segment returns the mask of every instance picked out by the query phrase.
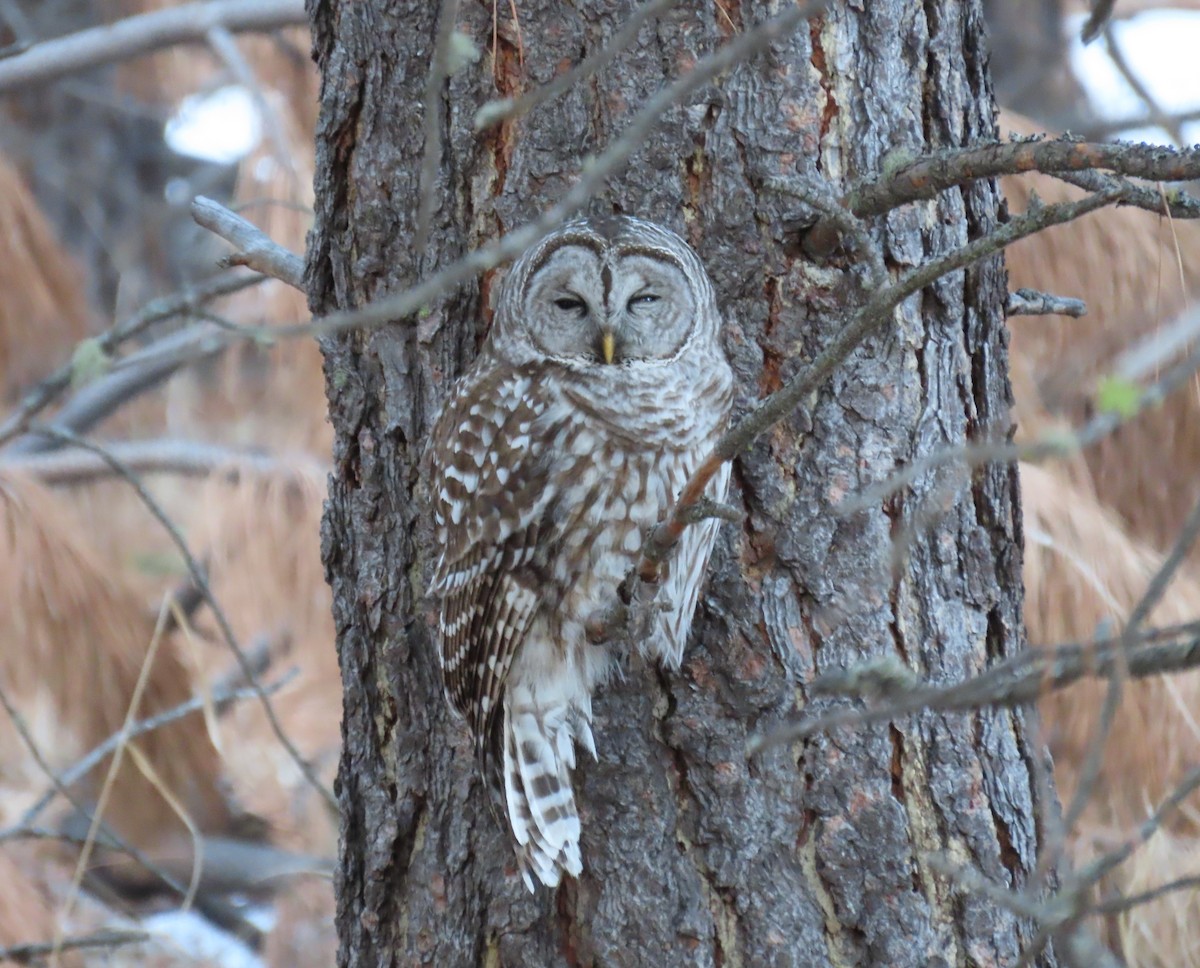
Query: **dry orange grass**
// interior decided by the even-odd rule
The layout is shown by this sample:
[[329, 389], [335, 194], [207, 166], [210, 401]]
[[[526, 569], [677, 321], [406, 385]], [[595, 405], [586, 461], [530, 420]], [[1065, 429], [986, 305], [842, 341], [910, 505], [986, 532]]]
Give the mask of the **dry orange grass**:
[[[1026, 541], [1026, 621], [1031, 641], [1042, 644], [1091, 639], [1105, 626], [1119, 628], [1161, 564], [1162, 555], [1128, 537], [1116, 516], [1058, 474], [1023, 464], [1021, 471]], [[1196, 762], [1195, 751], [1200, 745], [1200, 671], [1126, 682], [1105, 750], [1099, 781], [1073, 840], [1073, 860], [1078, 866], [1127, 837]], [[1134, 968], [1200, 964], [1200, 891], [1178, 892], [1108, 919], [1107, 938]], [[1103, 890], [1131, 895], [1200, 872], [1200, 796], [1192, 796], [1149, 844], [1107, 879]], [[1073, 795], [1079, 771], [1098, 727], [1108, 680], [1088, 680], [1044, 697], [1040, 707], [1055, 760], [1057, 785], [1065, 799]], [[1179, 575], [1149, 619], [1154, 625], [1188, 621], [1200, 616], [1200, 578], [1186, 570]]]
[[[62, 884], [67, 880], [63, 871], [47, 867], [45, 853], [27, 844], [7, 844], [0, 847], [0, 948], [33, 943], [49, 942], [53, 940], [57, 923], [58, 901], [47, 881], [47, 875], [58, 874]], [[66, 953], [60, 963], [65, 968], [77, 968], [84, 963], [79, 953]], [[0, 966], [17, 965], [15, 961], [0, 959]]]
[[335, 928], [335, 904], [331, 880], [309, 879], [291, 887], [279, 896], [275, 907], [277, 920], [266, 940], [262, 957], [271, 968], [325, 968], [336, 963], [337, 943]]
[[[1039, 645], [1091, 639], [1103, 628], [1119, 629], [1161, 563], [1161, 555], [1128, 537], [1116, 516], [1051, 472], [1022, 464], [1021, 473], [1026, 539], [1026, 621], [1031, 641]], [[1160, 800], [1195, 760], [1195, 751], [1200, 744], [1200, 671], [1127, 682], [1106, 752], [1094, 815], [1108, 824], [1130, 825], [1144, 818], [1150, 806]], [[1058, 767], [1060, 789], [1069, 797], [1074, 785], [1072, 771], [1080, 765], [1096, 729], [1108, 680], [1090, 680], [1049, 695], [1041, 704]], [[1186, 571], [1178, 575], [1150, 618], [1150, 624], [1169, 624], [1200, 618], [1200, 578]], [[1179, 821], [1200, 833], [1199, 815]]]
[[[1131, 968], [1200, 968], [1200, 890], [1191, 887], [1165, 894], [1151, 903], [1104, 916], [1100, 923], [1103, 939]], [[1102, 895], [1131, 897], [1155, 890], [1174, 881], [1200, 874], [1200, 837], [1159, 831], [1100, 885]], [[1077, 862], [1085, 864], [1122, 843], [1127, 832], [1096, 827], [1080, 839]]]
[[[46, 755], [57, 768], [120, 729], [154, 633], [156, 614], [87, 543], [67, 506], [40, 486], [11, 477], [0, 477], [0, 600], [7, 604], [0, 612], [0, 682], [25, 713]], [[203, 831], [219, 831], [228, 823], [228, 808], [219, 790], [220, 763], [201, 716], [196, 715], [138, 738], [134, 743]], [[127, 756], [114, 784], [106, 821], [128, 840], [151, 851], [187, 835], [172, 808]], [[144, 717], [175, 706], [191, 697], [191, 678], [173, 637], [164, 637], [147, 674], [147, 685], [138, 715]], [[94, 798], [106, 764], [88, 778], [80, 792]], [[10, 755], [20, 747], [6, 725], [4, 748]], [[16, 796], [5, 798], [9, 809], [18, 809]], [[31, 796], [44, 788], [44, 779], [26, 793]]]
[[[319, 546], [319, 529], [325, 490], [323, 475], [300, 466], [292, 473], [244, 476], [234, 485], [216, 477], [205, 484], [189, 537], [210, 563], [212, 586], [243, 643], [262, 639], [274, 643], [272, 676], [297, 666], [298, 676], [276, 696], [275, 703], [285, 731], [327, 784], [332, 784], [340, 741], [341, 694], [329, 589], [324, 579]], [[230, 710], [222, 720], [226, 765], [239, 803], [270, 822], [276, 843], [312, 854], [331, 856], [336, 845], [336, 822], [273, 735], [258, 703], [245, 703]], [[213, 655], [218, 664], [229, 663], [224, 649]]]
[[[1104, 442], [1051, 471], [1021, 467], [1026, 537], [1026, 620], [1031, 640], [1040, 644], [1091, 639], [1105, 624], [1118, 629], [1142, 594], [1200, 491], [1200, 387], [1192, 386], [1140, 417]], [[1012, 319], [1012, 370], [1020, 436], [1025, 439], [1077, 426], [1087, 418], [1095, 385], [1122, 351], [1169, 322], [1200, 293], [1200, 225], [1175, 223], [1135, 209], [1108, 209], [1018, 243], [1008, 253], [1011, 287], [1027, 286], [1085, 299], [1090, 313], [1082, 319], [1047, 317]], [[1104, 756], [1100, 781], [1074, 841], [1075, 862], [1081, 863], [1130, 832], [1193, 764], [1200, 742], [1200, 672], [1126, 683]], [[1106, 937], [1132, 966], [1200, 965], [1200, 917], [1196, 891], [1167, 897], [1110, 919]], [[1194, 797], [1161, 834], [1110, 877], [1105, 889], [1134, 893], [1200, 870], [1200, 798]], [[1064, 796], [1070, 796], [1099, 720], [1108, 682], [1089, 681], [1049, 696], [1040, 704], [1055, 754], [1056, 778]], [[1152, 625], [1200, 618], [1200, 573], [1184, 570], [1151, 616]], [[1041, 175], [1003, 180], [1011, 208], [1023, 211], [1033, 190], [1047, 203], [1077, 198], [1080, 192]]]
[[0, 155], [0, 403], [12, 403], [21, 390], [29, 386], [53, 366], [70, 357], [72, 348], [87, 334], [88, 317], [79, 280], [81, 271], [58, 241], [17, 170]]
[[[1018, 380], [1017, 411], [1020, 424], [1028, 427], [1039, 409], [1068, 425], [1080, 425], [1089, 412], [1097, 378], [1109, 372], [1119, 353], [1169, 323], [1200, 294], [1200, 224], [1169, 220], [1134, 208], [1107, 208], [1068, 225], [1055, 227], [1012, 246], [1007, 252], [1011, 288], [1026, 286], [1086, 300], [1089, 314], [1081, 319], [1052, 316], [1011, 320], [1013, 370]], [[1097, 496], [1131, 527], [1135, 537], [1165, 549], [1200, 492], [1200, 385], [1199, 381], [1137, 419], [1084, 454]], [[1032, 191], [1045, 203], [1076, 199], [1082, 192], [1046, 176], [1027, 175], [1002, 180], [1002, 188], [1014, 212], [1026, 209]], [[1035, 129], [1029, 122], [1006, 114], [1001, 125], [1025, 134]]]

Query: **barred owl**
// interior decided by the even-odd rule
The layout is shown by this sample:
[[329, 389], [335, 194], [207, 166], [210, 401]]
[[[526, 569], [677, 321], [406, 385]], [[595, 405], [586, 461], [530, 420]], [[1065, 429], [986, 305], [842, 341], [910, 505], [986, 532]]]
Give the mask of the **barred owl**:
[[[431, 590], [440, 600], [441, 663], [447, 695], [472, 730], [481, 767], [503, 800], [524, 879], [532, 891], [532, 874], [549, 887], [581, 871], [580, 826], [571, 783], [576, 743], [597, 755], [590, 726], [592, 694], [610, 670], [613, 658], [587, 640], [585, 622], [614, 601], [618, 586], [638, 557], [645, 532], [663, 515], [726, 425], [731, 405], [733, 376], [718, 342], [720, 319], [711, 282], [694, 251], [678, 235], [634, 217], [575, 220], [541, 240], [520, 258], [502, 284], [493, 325], [479, 357], [435, 423], [431, 444], [434, 515], [441, 552]], [[659, 591], [663, 607], [644, 651], [670, 666], [679, 665], [718, 524], [712, 520], [688, 527]], [[728, 484], [728, 465], [709, 487], [709, 496], [721, 499]]]

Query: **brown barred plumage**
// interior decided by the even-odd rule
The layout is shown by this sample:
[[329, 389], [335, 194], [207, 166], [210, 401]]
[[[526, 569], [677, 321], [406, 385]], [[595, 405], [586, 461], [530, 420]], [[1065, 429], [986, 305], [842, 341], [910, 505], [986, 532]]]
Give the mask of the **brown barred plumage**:
[[[609, 671], [611, 658], [587, 642], [584, 625], [595, 610], [608, 606], [639, 551], [645, 530], [660, 518], [725, 427], [731, 403], [732, 375], [718, 343], [720, 320], [711, 283], [694, 252], [676, 235], [631, 217], [574, 221], [543, 239], [518, 261], [502, 286], [493, 328], [480, 356], [436, 422], [431, 443], [435, 518], [441, 550], [431, 589], [441, 600], [441, 659], [448, 698], [468, 721], [482, 765], [501, 791], [525, 877], [532, 889], [531, 873], [548, 886], [581, 870], [580, 827], [570, 780], [577, 740], [596, 755], [590, 728], [592, 692]], [[718, 523], [711, 521], [688, 528], [663, 584], [664, 609], [647, 652], [676, 667], [680, 660]], [[710, 495], [724, 497], [728, 468], [711, 485]]]

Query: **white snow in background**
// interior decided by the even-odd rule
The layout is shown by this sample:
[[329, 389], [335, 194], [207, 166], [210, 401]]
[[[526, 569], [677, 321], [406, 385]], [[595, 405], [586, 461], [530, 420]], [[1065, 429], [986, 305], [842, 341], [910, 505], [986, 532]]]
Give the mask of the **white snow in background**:
[[[1163, 111], [1169, 114], [1200, 108], [1200, 12], [1156, 11], [1113, 22], [1113, 32], [1126, 62]], [[1071, 52], [1073, 68], [1088, 92], [1097, 115], [1110, 120], [1147, 114], [1149, 110], [1122, 76], [1108, 55], [1106, 42], [1102, 36], [1085, 47], [1079, 39], [1079, 32], [1085, 18], [1081, 15], [1067, 20], [1068, 35], [1073, 38]], [[1142, 128], [1121, 133], [1126, 140], [1169, 142], [1169, 136], [1161, 128]], [[1190, 143], [1200, 140], [1200, 122], [1183, 125], [1184, 138]]]
[[241, 85], [231, 85], [203, 94], [186, 97], [164, 127], [164, 138], [171, 149], [180, 154], [224, 164], [237, 162], [251, 152], [262, 139], [262, 120], [251, 93]]
[[142, 925], [147, 932], [160, 938], [165, 943], [192, 957], [205, 959], [224, 968], [265, 968], [264, 963], [250, 948], [228, 933], [214, 926], [203, 917], [193, 912], [175, 910], [152, 915], [144, 919]]

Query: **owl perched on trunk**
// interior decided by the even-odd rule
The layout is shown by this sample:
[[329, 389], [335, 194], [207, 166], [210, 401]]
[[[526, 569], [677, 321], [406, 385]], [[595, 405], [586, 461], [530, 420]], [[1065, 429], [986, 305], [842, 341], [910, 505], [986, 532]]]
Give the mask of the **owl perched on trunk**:
[[[440, 598], [441, 660], [447, 695], [472, 729], [482, 768], [503, 796], [523, 875], [532, 890], [531, 872], [549, 887], [581, 871], [580, 827], [571, 781], [577, 742], [596, 756], [590, 725], [592, 693], [611, 668], [612, 657], [586, 639], [587, 619], [613, 604], [618, 586], [635, 563], [647, 529], [662, 517], [726, 426], [732, 401], [732, 374], [718, 341], [721, 321], [712, 284], [694, 251], [674, 233], [636, 218], [576, 219], [541, 240], [520, 258], [503, 283], [491, 332], [476, 361], [435, 423], [431, 445], [435, 521], [441, 553], [431, 591]], [[713, 519], [688, 527], [663, 579], [649, 653], [674, 668], [679, 665], [717, 527]], [[709, 497], [722, 500], [728, 483], [728, 464], [709, 486]]]

